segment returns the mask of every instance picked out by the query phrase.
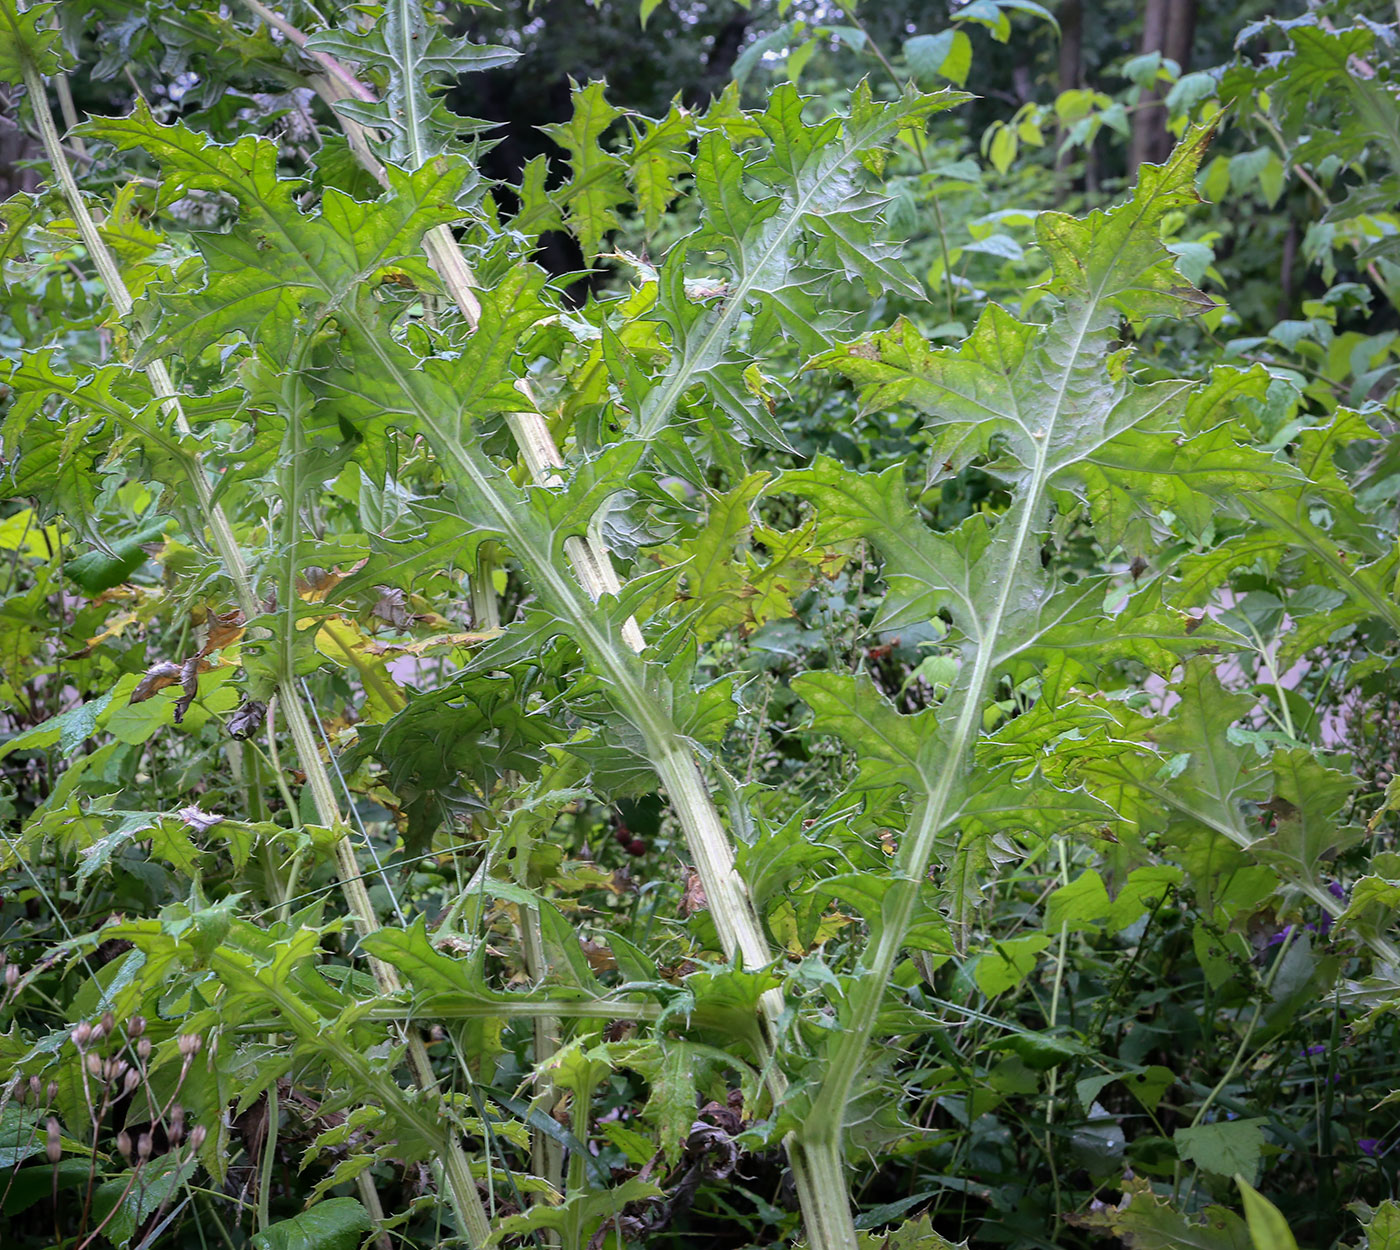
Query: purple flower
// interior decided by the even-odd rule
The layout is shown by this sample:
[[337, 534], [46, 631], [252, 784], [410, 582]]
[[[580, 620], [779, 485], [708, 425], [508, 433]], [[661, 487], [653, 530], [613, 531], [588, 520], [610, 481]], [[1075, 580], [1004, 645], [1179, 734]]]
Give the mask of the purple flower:
[[1339, 901], [1346, 902], [1346, 891], [1340, 882], [1333, 881], [1328, 884], [1328, 891]]
[[1304, 1052], [1304, 1055], [1311, 1056], [1323, 1053], [1327, 1050], [1326, 1044], [1315, 1044], [1307, 1047]]
[[1358, 1149], [1365, 1155], [1369, 1157], [1376, 1157], [1380, 1152], [1380, 1140], [1375, 1138], [1362, 1138], [1357, 1141]]
[[[1283, 943], [1298, 926], [1288, 925], [1270, 938], [1266, 944], [1265, 949], [1270, 949]], [[1324, 916], [1321, 931], [1317, 924], [1309, 923], [1302, 925], [1300, 931], [1304, 932], [1319, 933], [1324, 937], [1330, 926], [1331, 920], [1330, 916]]]

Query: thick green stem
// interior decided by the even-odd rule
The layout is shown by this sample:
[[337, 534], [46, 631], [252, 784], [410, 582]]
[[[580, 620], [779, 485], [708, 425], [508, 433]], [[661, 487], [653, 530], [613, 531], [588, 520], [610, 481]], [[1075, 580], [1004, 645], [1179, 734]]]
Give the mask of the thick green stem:
[[[339, 833], [336, 855], [347, 905], [362, 936], [378, 927], [328, 775], [291, 675], [278, 682], [279, 699], [310, 786], [320, 822]], [[35, 66], [25, 63], [24, 78], [50, 165], [59, 181], [80, 234], [119, 318], [130, 316], [134, 303], [118, 266], [91, 217], [66, 159], [46, 96], [44, 83]], [[230, 576], [240, 608], [249, 619], [259, 612], [241, 550], [223, 509], [213, 500], [212, 490], [197, 455], [182, 457], [214, 544]], [[490, 1224], [456, 1133], [449, 1132], [442, 1163], [453, 1203], [474, 1246], [490, 1237]], [[172, 415], [181, 434], [189, 433], [179, 396], [164, 363], [156, 359], [145, 368], [154, 393]], [[407, 1037], [410, 1066], [416, 1081], [426, 1090], [437, 1086], [422, 1038], [411, 1032]], [[396, 993], [401, 987], [395, 969], [373, 958], [370, 966], [383, 993]]]
[[500, 626], [499, 603], [494, 586], [495, 555], [490, 543], [483, 543], [478, 550], [475, 568], [470, 577], [470, 595], [473, 629], [482, 633], [499, 630]]
[[[1038, 436], [1036, 455], [1022, 496], [1000, 524], [1015, 526], [1001, 559], [998, 594], [992, 611], [977, 631], [978, 648], [967, 676], [955, 689], [945, 707], [953, 721], [942, 762], [920, 802], [911, 829], [901, 843], [895, 865], [895, 877], [886, 895], [874, 948], [863, 957], [857, 975], [850, 979], [842, 1030], [832, 1038], [824, 1072], [806, 1120], [796, 1133], [819, 1191], [841, 1176], [843, 1128], [846, 1108], [862, 1069], [883, 998], [919, 904], [919, 893], [939, 837], [954, 812], [959, 789], [979, 730], [987, 693], [994, 678], [998, 644], [1018, 581], [1017, 572], [1031, 547], [1048, 482], [1048, 448], [1052, 445], [1056, 422], [1063, 414], [1072, 368], [1091, 323], [1091, 305], [1080, 312], [1080, 322], [1072, 335], [1055, 401]], [[839, 1221], [834, 1210], [823, 1209], [821, 1226], [809, 1235], [812, 1250], [847, 1250], [855, 1244], [856, 1230], [847, 1204]]]
[[[519, 909], [525, 962], [531, 978], [537, 982], [541, 981], [548, 967], [538, 907], [525, 905]], [[563, 1185], [564, 1152], [558, 1142], [537, 1129], [532, 1129], [531, 1140], [532, 1168], [557, 1190]], [[540, 1015], [533, 1020], [534, 1044], [534, 1059], [537, 1069], [541, 1069], [558, 1051], [560, 1042], [560, 1024], [558, 1016]], [[551, 1116], [559, 1099], [551, 1083], [545, 1094], [543, 1111]], [[545, 1200], [545, 1195], [539, 1195], [539, 1200]]]
[[[570, 627], [575, 641], [592, 664], [608, 676], [615, 705], [632, 719], [646, 740], [648, 757], [667, 790], [703, 884], [726, 954], [752, 968], [766, 966], [772, 958], [761, 924], [734, 866], [734, 856], [727, 834], [686, 739], [648, 688], [639, 659], [626, 648], [619, 648], [601, 626], [590, 595], [581, 594], [578, 583], [555, 564], [546, 545], [536, 540], [510, 502], [497, 491], [483, 463], [457, 440], [456, 432], [419, 396], [413, 377], [379, 339], [375, 326], [365, 324], [351, 308], [343, 314], [355, 328], [359, 341], [375, 353], [377, 367], [400, 387], [445, 472], [466, 495], [488, 506], [498, 530], [525, 568], [538, 594]], [[765, 997], [765, 1011], [772, 1019], [781, 1013], [781, 1000], [775, 990]]]
[[822, 1133], [813, 1132], [800, 1140], [790, 1133], [785, 1143], [803, 1213], [809, 1250], [857, 1250], [859, 1241], [850, 1212], [849, 1190], [842, 1161], [839, 1124]]

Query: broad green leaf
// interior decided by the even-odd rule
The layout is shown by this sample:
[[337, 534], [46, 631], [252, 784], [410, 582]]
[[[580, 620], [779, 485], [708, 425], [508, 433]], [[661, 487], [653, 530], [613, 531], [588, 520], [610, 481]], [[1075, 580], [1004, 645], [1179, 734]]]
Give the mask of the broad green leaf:
[[1088, 869], [1073, 882], [1058, 888], [1046, 902], [1045, 920], [1047, 931], [1056, 932], [1063, 928], [1076, 932], [1096, 932], [1108, 917], [1112, 906], [1100, 875], [1095, 869]]
[[196, 237], [209, 269], [204, 291], [163, 296], [167, 316], [146, 345], [192, 356], [236, 331], [265, 346], [279, 363], [289, 360], [297, 329], [353, 293], [407, 270], [423, 281], [426, 269], [418, 256], [423, 233], [460, 216], [455, 200], [468, 173], [463, 163], [442, 157], [409, 175], [388, 166], [389, 191], [373, 205], [359, 202], [333, 188], [326, 188], [318, 215], [303, 214], [293, 198], [300, 184], [279, 176], [277, 145], [251, 137], [223, 147], [180, 125], [162, 126], [141, 103], [129, 117], [87, 123], [88, 132], [125, 151], [141, 146], [162, 165], [165, 202], [195, 189], [233, 196], [240, 209], [239, 230], [226, 233], [199, 233]]
[[926, 1212], [920, 1215], [904, 1221], [892, 1230], [879, 1233], [861, 1232], [859, 1243], [860, 1250], [965, 1250], [967, 1242], [952, 1243], [933, 1229], [930, 1215]]
[[373, 1225], [368, 1213], [358, 1200], [350, 1198], [333, 1198], [320, 1201], [309, 1210], [291, 1218], [274, 1223], [252, 1238], [255, 1250], [355, 1250]]
[[1127, 757], [1106, 759], [1101, 765], [1089, 764], [1085, 770], [1098, 794], [1116, 808], [1118, 788], [1141, 791], [1154, 805], [1157, 820], [1162, 806], [1243, 846], [1254, 838], [1247, 826], [1243, 803], [1267, 799], [1269, 786], [1252, 748], [1233, 744], [1228, 737], [1229, 726], [1252, 710], [1255, 701], [1247, 695], [1226, 693], [1208, 660], [1198, 659], [1189, 664], [1175, 689], [1180, 698], [1169, 717], [1154, 725], [1149, 732], [1162, 761], [1156, 767]]
[[663, 120], [638, 124], [629, 119], [633, 142], [625, 157], [628, 168], [628, 177], [648, 235], [655, 234], [667, 209], [680, 193], [677, 179], [691, 169], [690, 151], [692, 118], [678, 106], [674, 106]]
[[152, 1159], [143, 1170], [144, 1184], [133, 1184], [134, 1176], [120, 1174], [98, 1187], [92, 1196], [92, 1208], [98, 1219], [104, 1223], [107, 1236], [119, 1247], [128, 1246], [141, 1226], [156, 1212], [167, 1208], [183, 1186], [189, 1182], [199, 1167], [198, 1158], [171, 1152]]
[[987, 552], [992, 532], [982, 517], [973, 517], [951, 536], [930, 533], [908, 501], [902, 466], [896, 466], [879, 475], [857, 474], [822, 456], [809, 469], [786, 472], [776, 483], [775, 489], [795, 492], [813, 503], [816, 510], [815, 533], [819, 541], [827, 545], [864, 537], [874, 543], [882, 556], [888, 589], [873, 629], [892, 630], [928, 620], [946, 608], [960, 624], [974, 620], [973, 588], [974, 568]]
[[863, 673], [853, 676], [831, 672], [809, 672], [793, 680], [793, 690], [815, 710], [814, 728], [837, 735], [861, 755], [860, 787], [873, 789], [898, 783], [916, 791], [929, 784], [925, 770], [931, 766], [935, 721], [932, 709], [913, 716], [902, 716]]
[[840, 1114], [866, 1056], [859, 1055], [878, 1015], [884, 980], [893, 973], [901, 927], [909, 922], [920, 881], [936, 854], [951, 871], [957, 901], [974, 897], [970, 879], [987, 847], [961, 847], [947, 863], [945, 827], [954, 821], [968, 787], [969, 766], [1000, 656], [1054, 644], [1056, 611], [1047, 622], [1043, 608], [1057, 591], [1038, 554], [1052, 485], [1110, 439], [1136, 427], [1167, 423], [1182, 410], [1190, 387], [1180, 382], [1137, 382], [1114, 335], [1118, 318], [1176, 312], [1203, 305], [1203, 298], [1180, 280], [1159, 236], [1164, 219], [1198, 201], [1193, 177], [1209, 133], [1193, 132], [1164, 166], [1144, 168], [1130, 202], [1079, 221], [1055, 213], [1037, 218], [1037, 238], [1050, 259], [1051, 321], [1028, 324], [991, 305], [962, 347], [931, 352], [909, 322], [889, 333], [825, 353], [813, 363], [845, 373], [863, 385], [867, 407], [910, 401], [925, 415], [935, 435], [934, 456], [986, 454], [998, 440], [993, 469], [1014, 491], [1013, 505], [991, 526], [951, 613], [961, 636], [962, 662], [956, 683], [942, 705], [933, 749], [920, 744], [919, 772], [911, 768], [908, 738], [894, 735], [888, 715], [878, 717], [873, 734], [895, 779], [916, 775], [924, 789], [898, 851], [899, 894], [864, 958], [833, 1065], [839, 1075], [821, 1090], [814, 1105], [818, 1115]]
[[1277, 752], [1272, 759], [1274, 790], [1266, 806], [1276, 818], [1273, 831], [1249, 847], [1259, 861], [1278, 867], [1291, 880], [1321, 884], [1328, 872], [1326, 864], [1365, 838], [1361, 827], [1342, 822], [1341, 814], [1356, 785], [1353, 775], [1325, 766], [1308, 751], [1297, 749]]
[[1051, 945], [1052, 938], [1041, 932], [1024, 937], [993, 942], [990, 950], [979, 957], [974, 965], [973, 974], [979, 989], [990, 998], [1018, 987], [1034, 969], [1039, 953]]
[[623, 1209], [628, 1203], [664, 1197], [664, 1191], [653, 1182], [634, 1177], [610, 1188], [575, 1190], [558, 1206], [542, 1204], [532, 1207], [527, 1213], [502, 1218], [495, 1227], [489, 1245], [499, 1245], [504, 1238], [537, 1230], [553, 1230], [568, 1246], [584, 1246], [600, 1227], [621, 1216]]
[[929, 88], [933, 83], [935, 75], [944, 78], [960, 87], [965, 86], [971, 66], [972, 46], [967, 34], [960, 30], [946, 30], [934, 35], [918, 35], [906, 40], [903, 46], [903, 52], [912, 76], [921, 87]]
[[1208, 1171], [1227, 1177], [1240, 1173], [1255, 1174], [1265, 1143], [1263, 1127], [1268, 1121], [1260, 1116], [1252, 1119], [1221, 1120], [1175, 1130], [1173, 1138], [1182, 1159]]
[[1114, 1236], [1140, 1250], [1253, 1250], [1246, 1223], [1226, 1208], [1210, 1205], [1198, 1214], [1189, 1217], [1155, 1195], [1145, 1178], [1130, 1180], [1125, 1186], [1124, 1200], [1118, 1204], [1108, 1204], [1091, 1212], [1067, 1217], [1070, 1224]]
[[1375, 1208], [1367, 1225], [1367, 1250], [1396, 1250], [1400, 1245], [1400, 1204], [1388, 1199]]

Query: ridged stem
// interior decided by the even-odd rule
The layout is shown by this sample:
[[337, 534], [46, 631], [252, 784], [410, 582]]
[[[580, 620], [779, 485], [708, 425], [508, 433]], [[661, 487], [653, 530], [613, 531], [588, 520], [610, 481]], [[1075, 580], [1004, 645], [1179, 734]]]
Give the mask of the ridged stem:
[[[762, 926], [736, 868], [732, 846], [691, 749], [677, 728], [660, 712], [627, 664], [595, 629], [587, 611], [567, 611], [589, 653], [620, 683], [628, 711], [639, 716], [653, 765], [681, 824], [726, 955], [752, 968], [766, 966], [773, 959]], [[351, 147], [368, 172], [384, 186], [389, 181], [364, 128], [334, 109], [337, 99], [374, 100], [374, 93], [338, 62], [329, 65], [323, 54], [314, 54], [321, 72], [311, 82], [339, 119]], [[506, 414], [509, 427], [534, 482], [547, 488], [562, 485], [563, 458], [542, 415], [535, 409], [527, 382], [517, 383], [532, 409]], [[470, 327], [477, 327], [481, 311], [473, 274], [448, 226], [431, 229], [424, 239], [425, 253]], [[590, 601], [618, 593], [621, 588], [608, 551], [595, 534], [567, 538], [564, 553]], [[434, 434], [434, 450], [469, 490], [498, 504], [492, 492], [448, 430], [438, 427], [433, 413], [419, 412], [425, 424]], [[762, 1006], [770, 1044], [773, 1025], [784, 1011], [781, 992], [775, 989], [764, 994]], [[786, 1094], [787, 1080], [774, 1061], [764, 1064], [775, 1103]], [[622, 624], [623, 640], [633, 652], [642, 652], [646, 643], [634, 618]], [[556, 580], [547, 553], [533, 553], [531, 573], [547, 582]], [[573, 594], [560, 584], [550, 598], [558, 605], [572, 607]], [[277, 28], [305, 50], [306, 36], [294, 37], [281, 17]], [[255, 0], [243, 0], [250, 10], [266, 18], [272, 12]], [[498, 509], [506, 533], [516, 529], [508, 509]]]
[[[336, 857], [346, 903], [362, 936], [379, 928], [331, 783], [294, 681], [287, 676], [278, 682], [279, 702], [304, 769], [320, 822], [337, 833]], [[63, 191], [80, 234], [116, 312], [123, 319], [129, 317], [135, 305], [114, 258], [89, 214], [65, 156], [40, 74], [31, 63], [24, 64], [24, 79], [46, 154]], [[199, 456], [189, 453], [183, 459], [212, 540], [230, 576], [240, 608], [249, 620], [259, 613], [246, 566], [228, 518], [215, 500]], [[490, 1236], [490, 1224], [456, 1133], [448, 1133], [443, 1165], [454, 1205], [474, 1245], [480, 1245]], [[155, 394], [172, 416], [181, 435], [190, 433], [178, 392], [163, 361], [154, 360], [144, 368]], [[425, 1089], [436, 1089], [436, 1078], [421, 1037], [409, 1030], [406, 1036], [410, 1066], [416, 1081]], [[371, 957], [371, 969], [382, 992], [393, 995], [402, 987], [395, 968]]]

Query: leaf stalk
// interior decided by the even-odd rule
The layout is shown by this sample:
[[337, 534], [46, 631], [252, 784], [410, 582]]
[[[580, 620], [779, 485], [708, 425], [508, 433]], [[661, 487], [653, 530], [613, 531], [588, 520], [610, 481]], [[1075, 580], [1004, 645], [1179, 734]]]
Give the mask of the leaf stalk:
[[[307, 777], [320, 822], [339, 833], [334, 852], [346, 901], [361, 936], [378, 929], [378, 921], [366, 889], [329, 778], [292, 676], [285, 673], [278, 684], [279, 702]], [[90, 216], [68, 162], [47, 100], [45, 85], [36, 67], [26, 60], [22, 71], [47, 157], [65, 195], [77, 227], [119, 318], [129, 317], [135, 305], [114, 258]], [[181, 459], [210, 530], [211, 538], [230, 576], [241, 610], [249, 620], [259, 613], [247, 567], [227, 516], [216, 501], [198, 455], [186, 453]], [[442, 1163], [452, 1201], [474, 1246], [482, 1244], [490, 1235], [490, 1224], [456, 1133], [448, 1133]], [[178, 393], [163, 361], [154, 360], [144, 367], [154, 392], [173, 417], [181, 434], [190, 433]], [[410, 1067], [418, 1084], [429, 1091], [437, 1086], [423, 1040], [410, 1030], [406, 1035]], [[402, 987], [395, 968], [371, 956], [371, 969], [383, 993], [395, 993]]]

